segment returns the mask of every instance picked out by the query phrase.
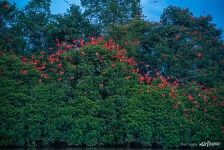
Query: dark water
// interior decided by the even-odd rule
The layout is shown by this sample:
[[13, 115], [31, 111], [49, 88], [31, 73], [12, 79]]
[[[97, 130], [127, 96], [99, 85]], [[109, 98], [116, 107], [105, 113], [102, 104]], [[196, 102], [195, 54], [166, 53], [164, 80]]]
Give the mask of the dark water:
[[[159, 149], [142, 148], [38, 148], [36, 149], [39, 150], [139, 150], [137, 149], [142, 150], [161, 150]], [[24, 150], [35, 149], [37, 148], [25, 148], [27, 149], [23, 148], [6, 148], [8, 149], [4, 148], [0, 148], [0, 150]]]
[[[38, 148], [36, 149], [39, 150], [134, 150], [138, 149], [147, 150], [161, 150], [159, 149], [142, 148]], [[30, 150], [35, 149], [37, 148], [1, 148], [0, 148], [0, 150], [27, 150], [32, 149]]]

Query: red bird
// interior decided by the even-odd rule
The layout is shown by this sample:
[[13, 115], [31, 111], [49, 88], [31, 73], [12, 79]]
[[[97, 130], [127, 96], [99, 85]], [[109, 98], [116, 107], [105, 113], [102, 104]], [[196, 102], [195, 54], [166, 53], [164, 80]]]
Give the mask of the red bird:
[[26, 70], [20, 70], [20, 74], [25, 75], [29, 74], [28, 73], [28, 71]]
[[84, 44], [84, 40], [82, 39], [80, 39], [80, 46], [81, 48]]
[[9, 7], [10, 6], [6, 3], [1, 6], [5, 9], [8, 9]]
[[193, 99], [192, 95], [188, 95], [188, 98], [191, 102]]
[[173, 84], [174, 87], [178, 87], [178, 81], [176, 79]]
[[62, 64], [58, 64], [57, 66], [58, 68], [62, 68], [64, 66]]
[[115, 66], [115, 64], [111, 64], [111, 67], [114, 68]]
[[127, 76], [126, 78], [128, 81], [131, 77], [132, 76]]
[[176, 40], [179, 40], [180, 37], [177, 33], [176, 38]]
[[140, 76], [139, 79], [140, 82], [142, 82], [146, 79], [142, 76]]
[[198, 54], [197, 52], [197, 57], [199, 58], [203, 58], [201, 57], [203, 56], [201, 52], [199, 52]]

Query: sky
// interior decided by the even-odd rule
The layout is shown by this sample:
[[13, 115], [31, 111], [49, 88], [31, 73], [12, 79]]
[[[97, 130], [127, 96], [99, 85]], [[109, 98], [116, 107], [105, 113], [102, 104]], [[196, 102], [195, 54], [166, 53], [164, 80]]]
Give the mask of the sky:
[[[216, 24], [218, 28], [222, 28], [223, 31], [224, 29], [224, 0], [141, 0], [141, 4], [143, 9], [143, 13], [147, 20], [152, 21], [159, 21], [161, 15], [164, 9], [170, 5], [178, 6], [182, 8], [189, 8], [189, 10], [194, 13], [192, 14], [195, 16], [207, 15], [208, 14], [212, 16], [213, 18], [213, 23], [215, 23]], [[65, 13], [68, 8], [69, 8], [69, 4], [73, 4], [74, 3], [80, 5], [80, 0], [56, 0], [52, 0], [51, 10], [53, 14], [61, 13]], [[30, 0], [8, 0], [11, 2], [15, 2], [19, 8], [21, 8]]]

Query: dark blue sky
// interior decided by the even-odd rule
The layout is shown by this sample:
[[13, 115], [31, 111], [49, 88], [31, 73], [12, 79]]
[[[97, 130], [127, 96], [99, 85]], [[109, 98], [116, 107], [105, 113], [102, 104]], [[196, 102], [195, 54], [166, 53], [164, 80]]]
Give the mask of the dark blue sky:
[[[192, 13], [196, 16], [199, 16], [209, 14], [213, 17], [213, 22], [218, 25], [216, 27], [224, 29], [224, 0], [141, 0], [142, 5], [144, 14], [149, 21], [158, 21], [163, 11], [163, 9], [170, 5], [181, 6], [179, 7], [185, 8], [189, 8]], [[77, 4], [81, 4], [79, 0], [67, 0], [68, 3], [65, 2], [65, 0], [52, 0], [52, 4], [51, 9], [52, 13], [56, 14], [57, 13], [64, 13], [69, 8], [69, 4], [73, 3]], [[10, 0], [11, 2], [15, 2], [20, 8], [24, 6], [29, 0]]]

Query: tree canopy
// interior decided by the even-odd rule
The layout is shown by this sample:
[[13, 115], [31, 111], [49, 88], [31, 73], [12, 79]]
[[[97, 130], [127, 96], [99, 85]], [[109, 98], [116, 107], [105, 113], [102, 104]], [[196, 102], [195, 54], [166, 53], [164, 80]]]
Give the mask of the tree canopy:
[[224, 73], [224, 44], [221, 38], [222, 32], [212, 22], [212, 16], [205, 16], [195, 17], [189, 10], [173, 6], [166, 7], [159, 22], [151, 22], [144, 19], [141, 8], [140, 0], [81, 0], [81, 6], [71, 5], [66, 13], [53, 15], [50, 11], [51, 0], [32, 0], [21, 10], [7, 0], [0, 0], [0, 127], [0, 147], [20, 146], [25, 147], [55, 146], [114, 146], [163, 148], [190, 148], [191, 144], [184, 147], [182, 143], [197, 143], [197, 148], [201, 142], [212, 141], [218, 142], [218, 148], [222, 148], [224, 129], [223, 119]]

